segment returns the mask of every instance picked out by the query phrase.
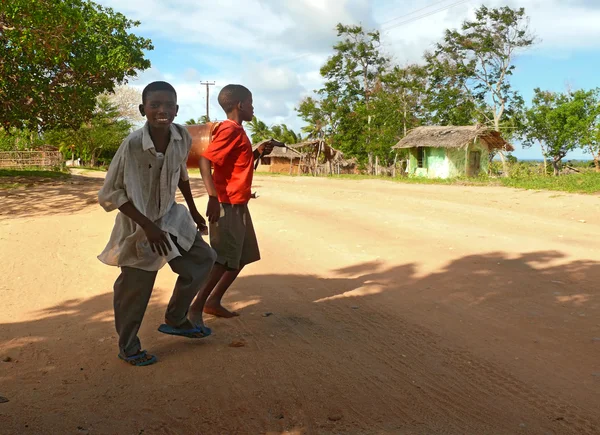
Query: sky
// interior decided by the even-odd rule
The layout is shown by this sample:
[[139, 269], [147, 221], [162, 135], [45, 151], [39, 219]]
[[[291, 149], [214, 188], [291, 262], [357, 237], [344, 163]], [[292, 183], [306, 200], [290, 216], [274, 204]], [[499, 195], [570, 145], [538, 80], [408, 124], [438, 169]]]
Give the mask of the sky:
[[[256, 116], [268, 124], [284, 123], [298, 131], [304, 124], [295, 111], [299, 101], [322, 86], [319, 70], [329, 56], [336, 41], [335, 24], [361, 24], [365, 29], [381, 31], [383, 50], [399, 65], [422, 62], [422, 55], [441, 39], [446, 28], [458, 28], [464, 20], [472, 19], [482, 0], [217, 0], [210, 1], [185, 0], [95, 0], [100, 3], [142, 23], [132, 32], [152, 40], [155, 49], [146, 53], [153, 66], [139, 75], [130, 85], [142, 88], [153, 80], [167, 80], [176, 87], [180, 109], [176, 122], [182, 123], [191, 118], [196, 119], [206, 114], [206, 89], [200, 81], [216, 82], [210, 88], [209, 109], [211, 118], [223, 119], [224, 115], [215, 98], [222, 87], [230, 83], [244, 84], [253, 92]], [[588, 89], [600, 86], [600, 0], [487, 0], [482, 3], [489, 7], [524, 7], [530, 19], [530, 27], [537, 38], [537, 45], [519, 54], [515, 61], [516, 69], [511, 82], [528, 103], [536, 86], [545, 90]], [[521, 159], [537, 159], [542, 155], [538, 148], [525, 149], [515, 143], [515, 156]], [[567, 158], [576, 159], [590, 157], [580, 151], [569, 154]]]

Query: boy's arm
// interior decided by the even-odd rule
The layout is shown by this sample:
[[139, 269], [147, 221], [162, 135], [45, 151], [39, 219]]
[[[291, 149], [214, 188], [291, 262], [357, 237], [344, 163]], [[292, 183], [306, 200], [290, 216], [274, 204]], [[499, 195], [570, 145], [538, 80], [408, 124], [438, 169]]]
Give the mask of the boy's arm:
[[188, 206], [188, 208], [196, 224], [201, 231], [204, 231], [206, 228], [206, 222], [197, 209], [194, 200], [189, 180], [179, 179], [178, 187], [182, 194]]
[[102, 186], [98, 193], [98, 202], [106, 212], [110, 212], [119, 208], [124, 204], [130, 201], [126, 191], [124, 178], [126, 159], [126, 151], [128, 148], [128, 138], [126, 138], [120, 146], [114, 156], [110, 164]]
[[266, 156], [270, 154], [274, 148], [274, 144], [272, 139], [261, 141], [255, 150], [253, 151], [253, 155], [254, 161], [262, 156]]
[[101, 206], [108, 212], [118, 209], [125, 215], [138, 224], [144, 231], [153, 251], [157, 252], [161, 255], [166, 255], [171, 248], [165, 233], [149, 219], [136, 208], [130, 201], [125, 188], [124, 173], [127, 146], [127, 138], [120, 146], [111, 163], [102, 188], [98, 194], [98, 199]]
[[119, 210], [139, 225], [144, 231], [149, 242], [153, 252], [157, 252], [161, 255], [167, 255], [168, 251], [172, 250], [171, 246], [168, 240], [166, 232], [165, 232], [136, 208], [131, 202], [127, 202], [120, 206]]
[[178, 183], [178, 187], [182, 194], [185, 200], [191, 215], [199, 230], [203, 232], [207, 229], [205, 219], [201, 216], [196, 207], [191, 188], [189, 174], [187, 168], [187, 162], [192, 143], [192, 137], [186, 128], [178, 125], [178, 128], [187, 147], [187, 154], [186, 161], [182, 162], [180, 166], [180, 178]]
[[220, 206], [216, 189], [213, 179], [211, 169], [212, 163], [206, 157], [202, 156], [200, 159], [200, 171], [209, 199], [206, 214], [210, 223], [215, 223], [218, 221], [220, 214]]

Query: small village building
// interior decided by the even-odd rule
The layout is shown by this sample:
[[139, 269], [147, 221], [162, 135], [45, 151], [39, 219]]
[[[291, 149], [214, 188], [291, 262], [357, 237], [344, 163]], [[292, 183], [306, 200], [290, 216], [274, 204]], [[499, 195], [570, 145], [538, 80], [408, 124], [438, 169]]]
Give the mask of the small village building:
[[482, 173], [487, 173], [489, 166], [489, 155], [495, 150], [514, 151], [513, 147], [503, 139], [499, 132], [484, 126], [423, 126], [410, 130], [405, 137], [396, 144], [393, 149], [407, 149], [409, 153], [409, 162], [407, 170], [409, 176], [419, 176], [431, 178], [451, 178], [464, 176], [475, 177]]
[[304, 154], [291, 148], [274, 147], [272, 153], [267, 156], [261, 157], [257, 168], [257, 172], [265, 172], [295, 175], [299, 173], [303, 158], [304, 158]]

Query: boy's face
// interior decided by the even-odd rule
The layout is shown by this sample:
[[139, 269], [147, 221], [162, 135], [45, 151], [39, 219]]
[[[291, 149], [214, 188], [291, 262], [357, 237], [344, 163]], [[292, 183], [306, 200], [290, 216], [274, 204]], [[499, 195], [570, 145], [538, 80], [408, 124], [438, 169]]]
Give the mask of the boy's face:
[[156, 128], [165, 128], [171, 125], [178, 112], [178, 107], [175, 94], [169, 91], [151, 91], [146, 96], [146, 100], [139, 108], [141, 114], [146, 117], [150, 126]]
[[241, 116], [243, 121], [249, 122], [253, 120], [254, 115], [254, 111], [252, 95], [250, 94], [245, 100], [240, 103], [239, 107]]

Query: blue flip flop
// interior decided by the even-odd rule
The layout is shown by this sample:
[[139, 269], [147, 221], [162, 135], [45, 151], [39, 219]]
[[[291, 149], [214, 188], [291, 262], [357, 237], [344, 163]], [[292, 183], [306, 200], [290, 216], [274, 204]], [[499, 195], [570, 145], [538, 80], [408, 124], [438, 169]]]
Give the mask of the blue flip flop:
[[185, 337], [194, 339], [207, 337], [211, 335], [212, 331], [206, 327], [198, 326], [192, 329], [182, 329], [170, 326], [171, 325], [163, 324], [159, 326], [158, 331], [165, 334]]
[[127, 357], [125, 357], [120, 354], [118, 356], [120, 359], [134, 366], [145, 366], [153, 364], [157, 362], [156, 356], [152, 355], [148, 355], [146, 351], [144, 350], [138, 353], [138, 354]]

